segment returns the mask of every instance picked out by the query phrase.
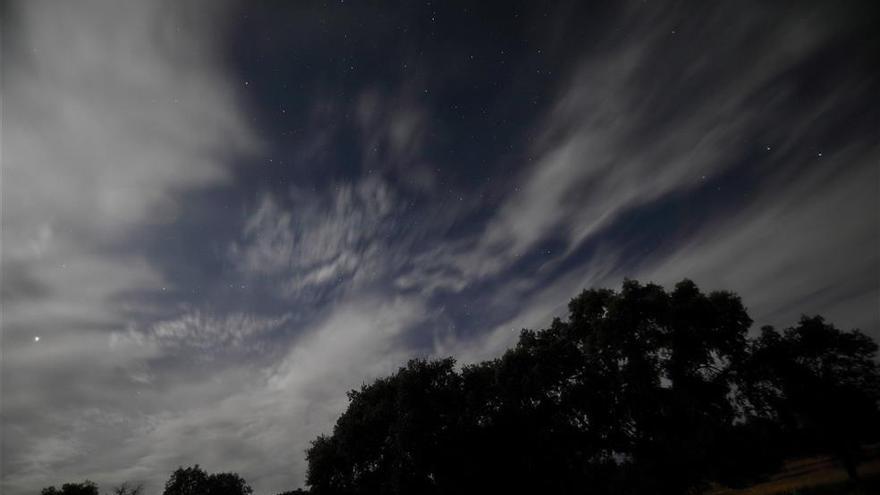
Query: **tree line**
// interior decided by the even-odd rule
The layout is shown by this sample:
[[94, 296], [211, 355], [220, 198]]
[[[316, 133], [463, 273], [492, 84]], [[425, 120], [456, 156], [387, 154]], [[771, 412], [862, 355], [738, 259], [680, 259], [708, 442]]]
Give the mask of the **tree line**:
[[[802, 318], [796, 325], [781, 331], [764, 326], [756, 336], [748, 336], [753, 323], [737, 294], [719, 291], [706, 294], [686, 279], [669, 291], [658, 285], [627, 280], [620, 291], [590, 288], [570, 301], [567, 321], [557, 318], [545, 330], [523, 330], [515, 346], [496, 359], [458, 368], [453, 359], [413, 360], [393, 374], [349, 392], [349, 405], [329, 434], [317, 437], [306, 451], [308, 492], [299, 490], [284, 495], [548, 493], [643, 494], [675, 495], [699, 492], [713, 483], [736, 488], [756, 483], [779, 469], [785, 458], [826, 453], [839, 461], [856, 481], [863, 445], [880, 440], [880, 375], [876, 360], [878, 344], [859, 330], [842, 331], [818, 316]], [[197, 467], [175, 470], [162, 495], [250, 495], [250, 487], [236, 474], [207, 475]], [[59, 495], [95, 495], [62, 490]]]

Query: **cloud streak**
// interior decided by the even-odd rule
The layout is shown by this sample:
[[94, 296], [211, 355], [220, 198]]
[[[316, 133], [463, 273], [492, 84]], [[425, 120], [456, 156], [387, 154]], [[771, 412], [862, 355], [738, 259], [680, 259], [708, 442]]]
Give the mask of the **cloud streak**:
[[330, 198], [295, 190], [287, 199], [293, 203], [290, 209], [283, 208], [271, 194], [263, 194], [256, 209], [249, 216], [244, 227], [241, 240], [230, 247], [230, 258], [244, 274], [255, 277], [268, 277], [277, 281], [283, 293], [290, 297], [296, 297], [306, 292], [328, 288], [343, 290], [378, 278], [388, 259], [383, 248], [392, 242], [389, 238], [394, 232], [393, 209], [398, 208], [393, 192], [383, 180], [368, 178], [356, 184], [343, 184], [335, 186]]

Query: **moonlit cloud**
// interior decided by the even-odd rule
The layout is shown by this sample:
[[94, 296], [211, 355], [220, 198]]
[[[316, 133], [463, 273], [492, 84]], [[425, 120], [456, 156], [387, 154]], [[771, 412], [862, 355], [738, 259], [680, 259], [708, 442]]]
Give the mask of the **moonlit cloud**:
[[[786, 194], [778, 195], [774, 186], [761, 192], [749, 208], [725, 222], [708, 228], [669, 255], [655, 260], [642, 274], [646, 277], [670, 284], [684, 272], [696, 281], [728, 287], [745, 295], [753, 316], [763, 324], [789, 325], [805, 312], [825, 315], [830, 320], [873, 331], [880, 321], [880, 309], [871, 309], [870, 300], [878, 297], [876, 268], [880, 263], [880, 230], [866, 219], [863, 207], [876, 200], [880, 173], [876, 165], [880, 156], [880, 149], [868, 146], [821, 157], [827, 162], [817, 170], [802, 175], [786, 185]], [[818, 157], [800, 155], [800, 160], [814, 160]]]
[[258, 317], [251, 314], [233, 313], [221, 316], [196, 310], [169, 320], [158, 321], [145, 331], [131, 329], [126, 333], [113, 335], [117, 342], [129, 338], [139, 345], [154, 345], [168, 353], [176, 351], [191, 353], [195, 351], [202, 355], [217, 353], [241, 351], [258, 351], [266, 345], [264, 341], [269, 333], [282, 327], [291, 320], [291, 315], [287, 314], [276, 317]]
[[329, 197], [299, 192], [291, 195], [289, 209], [282, 208], [272, 196], [264, 195], [246, 222], [242, 241], [231, 246], [230, 257], [245, 274], [272, 278], [278, 281], [283, 292], [291, 296], [301, 295], [303, 291], [330, 288], [343, 288], [368, 282], [380, 276], [388, 259], [386, 247], [393, 242], [390, 238], [394, 228], [393, 209], [399, 207], [390, 188], [382, 180], [366, 179], [355, 185], [349, 184], [336, 185]]
[[[115, 375], [140, 356], [109, 346], [110, 331], [127, 325], [121, 298], [136, 291], [158, 290], [166, 277], [138, 251], [123, 248], [129, 236], [141, 227], [173, 222], [181, 210], [180, 195], [191, 188], [213, 186], [229, 179], [229, 159], [257, 149], [257, 139], [239, 115], [234, 92], [222, 79], [221, 63], [211, 47], [219, 22], [194, 4], [123, 2], [18, 2], [4, 6], [3, 98], [4, 102], [3, 183], [3, 492], [18, 493], [82, 474], [80, 462], [95, 450], [108, 448], [90, 428], [71, 429], [63, 418], [76, 416], [87, 403], [109, 414], [129, 414], [128, 389]], [[37, 346], [32, 335], [38, 331], [41, 338]]]
[[[151, 395], [167, 406], [139, 419], [133, 433], [127, 436], [126, 446], [113, 455], [123, 455], [126, 463], [119, 463], [119, 470], [99, 471], [104, 479], [122, 480], [150, 475], [148, 489], [156, 490], [163, 477], [180, 464], [186, 464], [196, 459], [210, 470], [231, 470], [247, 474], [264, 491], [279, 492], [289, 487], [291, 472], [302, 473], [305, 469], [303, 453], [316, 432], [330, 429], [334, 417], [346, 403], [345, 392], [367, 381], [392, 371], [409, 359], [400, 342], [405, 330], [425, 317], [419, 301], [397, 299], [388, 301], [357, 300], [336, 307], [334, 313], [305, 331], [273, 365], [257, 370], [240, 367], [230, 367], [207, 380], [181, 381], [170, 385], [161, 398]], [[101, 459], [86, 464], [103, 470]], [[166, 408], [172, 399], [186, 407]], [[196, 392], [193, 387], [210, 389]]]
[[[820, 19], [793, 20], [764, 35], [765, 43], [747, 45], [757, 19], [742, 14], [720, 37], [700, 30], [701, 45], [680, 47], [673, 55], [660, 52], [676, 42], [669, 37], [675, 15], [648, 11], [630, 21], [645, 29], [641, 36], [610, 40], [602, 56], [585, 59], [538, 127], [541, 131], [533, 152], [538, 158], [534, 166], [524, 169], [517, 185], [486, 227], [484, 235], [452, 253], [435, 252], [429, 257], [451, 265], [464, 277], [494, 276], [541, 241], [551, 237], [565, 241], [564, 255], [591, 238], [625, 212], [677, 192], [694, 189], [736, 164], [733, 159], [742, 145], [742, 140], [767, 108], [753, 97], [791, 68], [809, 56], [827, 33]], [[747, 71], [728, 79], [721, 77], [711, 59], [732, 48], [748, 52], [737, 56], [750, 59]], [[679, 87], [702, 83], [702, 94], [691, 95], [676, 108], [665, 108], [678, 97]], [[656, 59], [660, 57], [676, 68], [669, 75]], [[652, 122], [660, 112], [665, 112], [663, 122]], [[655, 80], [659, 71], [665, 79]]]

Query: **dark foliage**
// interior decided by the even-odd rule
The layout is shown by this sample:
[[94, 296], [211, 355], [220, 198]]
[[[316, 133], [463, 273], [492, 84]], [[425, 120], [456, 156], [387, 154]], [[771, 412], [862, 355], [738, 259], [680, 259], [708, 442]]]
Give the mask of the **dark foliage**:
[[141, 495], [143, 490], [142, 485], [130, 485], [127, 483], [123, 483], [115, 487], [114, 487], [112, 491], [113, 495]]
[[[185, 468], [181, 467], [174, 471], [165, 485], [163, 495], [252, 495], [252, 490], [245, 480], [235, 473], [224, 473], [208, 474], [197, 465]], [[99, 490], [96, 484], [88, 480], [82, 483], [64, 484], [60, 491], [53, 486], [45, 488], [41, 491], [41, 495], [99, 495]], [[142, 491], [142, 485], [131, 485], [124, 483], [111, 489], [113, 495], [140, 495]], [[279, 495], [296, 495], [304, 492], [298, 490]]]
[[767, 326], [753, 344], [748, 363], [744, 368], [750, 375], [747, 391], [760, 414], [776, 421], [782, 428], [790, 433], [791, 443], [801, 450], [829, 453], [841, 460], [852, 478], [857, 478], [856, 465], [860, 458], [862, 444], [880, 439], [880, 413], [877, 406], [880, 395], [880, 382], [877, 364], [874, 359], [878, 348], [876, 343], [859, 331], [843, 332], [818, 317], [803, 317], [797, 325], [780, 333]]
[[197, 465], [185, 468], [181, 467], [174, 471], [165, 485], [163, 495], [250, 495], [252, 490], [245, 480], [235, 473], [224, 473], [208, 474]]
[[776, 469], [790, 450], [775, 447], [797, 445], [837, 455], [851, 467], [857, 462], [859, 445], [877, 426], [878, 372], [873, 360], [877, 346], [860, 332], [841, 332], [818, 318], [807, 318], [781, 335], [769, 329], [752, 342], [746, 336], [752, 322], [737, 295], [726, 292], [703, 293], [687, 279], [668, 292], [656, 285], [626, 281], [621, 291], [587, 290], [570, 302], [568, 321], [556, 320], [542, 331], [523, 330], [517, 345], [500, 358], [456, 370], [452, 359], [436, 361], [413, 360], [395, 374], [351, 392], [349, 409], [339, 418], [331, 436], [317, 437], [308, 451], [308, 482], [314, 494], [579, 493], [622, 493], [681, 494], [700, 490], [712, 482], [741, 487]]
[[62, 485], [60, 490], [53, 486], [48, 487], [41, 489], [41, 495], [98, 495], [99, 491], [97, 485], [89, 480], [86, 480], [80, 483], [66, 483]]

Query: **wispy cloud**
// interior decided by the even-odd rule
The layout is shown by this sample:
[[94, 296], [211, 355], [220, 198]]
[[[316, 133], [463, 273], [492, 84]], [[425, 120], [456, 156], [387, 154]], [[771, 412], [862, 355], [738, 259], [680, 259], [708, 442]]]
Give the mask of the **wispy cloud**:
[[792, 181], [785, 184], [773, 183], [757, 192], [755, 200], [745, 210], [725, 221], [709, 226], [669, 255], [649, 260], [640, 272], [643, 277], [669, 283], [685, 274], [699, 282], [735, 290], [742, 294], [753, 315], [761, 324], [790, 325], [803, 313], [821, 314], [840, 324], [876, 331], [880, 322], [880, 308], [868, 302], [879, 297], [877, 268], [880, 264], [880, 225], [877, 221], [878, 213], [865, 211], [866, 205], [876, 204], [880, 188], [879, 149], [860, 145], [853, 148], [825, 154], [820, 159], [814, 155], [803, 155], [792, 160], [812, 161], [823, 160], [822, 166], [785, 179]]
[[389, 256], [385, 248], [393, 242], [389, 237], [396, 232], [396, 211], [401, 207], [389, 186], [382, 179], [368, 178], [355, 184], [342, 184], [335, 186], [328, 196], [299, 191], [283, 199], [290, 203], [289, 207], [280, 206], [278, 199], [267, 193], [261, 197], [259, 204], [247, 219], [240, 241], [230, 247], [230, 258], [245, 275], [267, 278], [277, 283], [284, 293], [294, 298], [306, 291], [325, 289], [344, 290], [375, 279], [382, 275]]
[[[136, 415], [126, 414], [125, 425], [104, 425], [100, 428], [92, 421], [86, 433], [94, 434], [100, 429], [105, 442], [109, 430], [114, 430], [122, 443], [95, 457], [74, 462], [67, 458], [44, 465], [63, 466], [65, 475], [72, 476], [85, 471], [106, 482], [120, 482], [128, 479], [145, 480], [150, 491], [158, 490], [163, 478], [178, 465], [199, 462], [209, 470], [229, 470], [241, 473], [264, 493], [278, 492], [303, 484], [304, 452], [317, 432], [327, 431], [346, 402], [345, 392], [393, 370], [410, 357], [401, 342], [407, 330], [424, 318], [424, 308], [418, 301], [399, 298], [392, 300], [352, 300], [336, 307], [334, 312], [305, 330], [276, 363], [255, 369], [235, 364], [211, 371], [211, 380], [195, 375], [178, 375], [161, 389], [141, 388], [145, 401], [159, 401], [160, 405]], [[88, 448], [97, 448], [102, 444], [87, 436], [71, 435], [71, 441], [85, 442]]]
[[201, 310], [192, 310], [173, 319], [159, 321], [150, 325], [147, 329], [140, 331], [131, 327], [126, 333], [117, 333], [111, 336], [111, 345], [118, 344], [127, 339], [137, 345], [156, 346], [162, 354], [183, 352], [195, 357], [206, 355], [211, 358], [216, 354], [266, 350], [268, 334], [278, 330], [290, 322], [293, 316], [289, 313], [275, 317], [262, 317], [239, 312], [230, 313], [222, 316]]
[[436, 178], [424, 151], [430, 129], [430, 116], [428, 111], [416, 101], [414, 88], [409, 87], [398, 91], [396, 95], [390, 97], [377, 89], [366, 90], [359, 97], [354, 110], [361, 135], [362, 149], [362, 166], [368, 171], [383, 171], [391, 173], [399, 177], [402, 185], [419, 190], [429, 190], [436, 185]]
[[[507, 198], [489, 219], [482, 234], [444, 243], [414, 256], [413, 270], [399, 275], [397, 287], [421, 289], [425, 294], [456, 293], [473, 286], [495, 293], [481, 308], [504, 316], [495, 328], [470, 338], [437, 341], [437, 355], [454, 354], [468, 361], [492, 357], [514, 341], [520, 328], [539, 326], [564, 313], [566, 300], [586, 286], [616, 286], [627, 276], [670, 284], [689, 276], [705, 286], [740, 291], [760, 322], [788, 325], [803, 311], [826, 313], [844, 326], [856, 325], [874, 331], [880, 327], [880, 315], [868, 301], [878, 298], [878, 245], [876, 153], [863, 129], [853, 129], [845, 141], [817, 144], [813, 138], [829, 126], [839, 125], [851, 103], [869, 95], [866, 76], [856, 58], [836, 75], [835, 89], [805, 102], [798, 98], [797, 70], [817, 57], [825, 44], [839, 38], [840, 20], [818, 9], [768, 25], [781, 11], [748, 11], [732, 17], [724, 8], [714, 9], [700, 26], [684, 25], [680, 12], [638, 7], [622, 20], [638, 37], [621, 32], [600, 43], [596, 54], [586, 58], [536, 127], [538, 136], [531, 151], [536, 164], [523, 168]], [[695, 211], [682, 216], [673, 239], [652, 238], [636, 234], [623, 241], [607, 234], [624, 223], [626, 214], [653, 209], [687, 195], [724, 198], [727, 193], [711, 193], [732, 170], [758, 181], [731, 204], [718, 206], [719, 218], [707, 222]], [[726, 56], [744, 63], [735, 69], [717, 62]], [[771, 122], [790, 122], [784, 130], [773, 126]], [[521, 259], [539, 258], [524, 269]], [[511, 311], [509, 301], [524, 301]]]
[[[733, 21], [721, 21], [724, 8], [712, 13], [714, 20], [729, 24], [722, 34], [705, 27], [675, 28], [680, 14], [673, 9], [662, 11], [641, 7], [624, 21], [641, 33], [638, 37], [620, 34], [602, 42], [601, 55], [585, 58], [546, 115], [535, 126], [538, 137], [530, 153], [537, 157], [534, 166], [524, 168], [512, 192], [485, 227], [483, 236], [453, 245], [442, 246], [424, 258], [428, 264], [441, 264], [460, 275], [448, 284], [451, 289], [482, 278], [496, 276], [544, 240], [561, 240], [565, 247], [552, 256], [564, 256], [591, 239], [626, 212], [671, 194], [694, 190], [736, 164], [746, 141], [763, 121], [762, 113], [779, 110], [768, 106], [761, 92], [779, 92], [770, 99], [787, 97], [785, 88], [774, 86], [780, 77], [810, 56], [829, 34], [829, 27], [813, 15], [786, 21], [773, 30], [758, 30], [761, 13], [742, 13]], [[726, 53], [749, 62], [735, 75], [717, 66], [716, 59]], [[790, 136], [777, 145], [793, 142], [797, 136]], [[692, 94], [682, 94], [686, 87], [696, 89]]]

